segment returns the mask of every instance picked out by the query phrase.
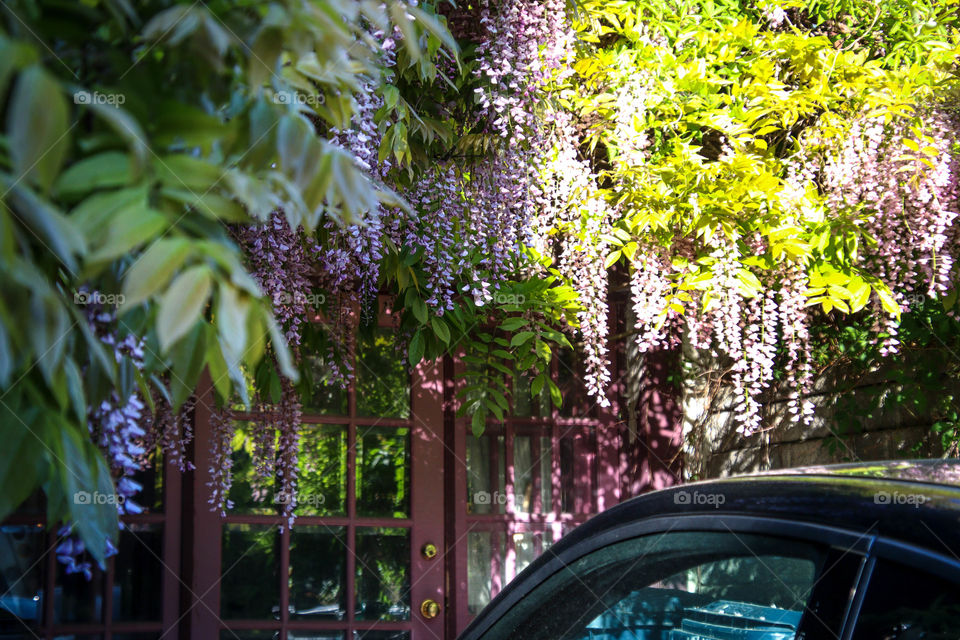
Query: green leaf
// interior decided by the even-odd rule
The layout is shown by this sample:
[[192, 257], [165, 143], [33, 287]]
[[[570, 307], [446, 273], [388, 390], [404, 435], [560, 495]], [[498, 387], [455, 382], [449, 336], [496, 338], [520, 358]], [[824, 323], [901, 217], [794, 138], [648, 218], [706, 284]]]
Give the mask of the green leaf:
[[132, 178], [130, 159], [128, 155], [113, 151], [95, 155], [84, 159], [72, 165], [61, 174], [54, 186], [54, 193], [61, 198], [72, 199], [98, 189], [119, 187], [130, 183]]
[[[280, 373], [293, 382], [296, 382], [299, 378], [298, 372], [293, 362], [293, 358], [283, 334], [275, 319], [271, 315], [266, 314], [265, 318], [273, 349], [275, 355], [280, 369]], [[259, 339], [257, 336], [253, 339]]]
[[426, 324], [428, 320], [428, 311], [425, 303], [419, 296], [415, 296], [412, 301], [411, 309], [417, 320], [422, 324]]
[[478, 438], [482, 436], [485, 430], [486, 422], [486, 413], [478, 408], [471, 417], [471, 429], [474, 436]]
[[170, 385], [172, 400], [172, 407], [176, 412], [184, 403], [195, 391], [206, 360], [205, 335], [205, 323], [195, 323], [182, 339], [177, 340], [170, 352]]
[[67, 103], [56, 80], [39, 65], [34, 65], [22, 72], [17, 80], [8, 110], [7, 127], [11, 163], [16, 178], [38, 186], [42, 192], [48, 192], [60, 170], [70, 145]]
[[167, 219], [163, 214], [149, 207], [145, 201], [132, 203], [116, 212], [112, 219], [110, 224], [102, 235], [102, 242], [98, 244], [88, 257], [89, 263], [107, 262], [128, 254], [132, 250], [147, 242], [167, 227]]
[[459, 50], [457, 43], [450, 31], [439, 22], [436, 17], [415, 6], [407, 5], [406, 9], [416, 20], [420, 24], [430, 33], [443, 43], [452, 53], [457, 53]]
[[205, 324], [206, 360], [212, 382], [221, 402], [226, 403], [230, 400], [231, 382], [230, 371], [222, 352], [216, 329], [212, 324]]
[[412, 337], [408, 349], [408, 360], [411, 367], [417, 366], [423, 358], [425, 346], [422, 329], [418, 329]]
[[881, 302], [882, 307], [886, 312], [899, 317], [901, 312], [900, 308], [893, 296], [887, 287], [882, 285], [874, 288]]
[[562, 396], [560, 391], [558, 387], [553, 380], [548, 377], [546, 380], [549, 387], [551, 397], [553, 404], [557, 407], [562, 406]]
[[0, 439], [3, 443], [4, 457], [18, 463], [0, 465], [0, 487], [4, 487], [0, 494], [0, 521], [4, 520], [11, 513], [27, 498], [34, 492], [40, 483], [39, 466], [44, 457], [45, 452], [40, 440], [32, 431], [29, 425], [32, 417], [26, 414], [18, 415], [7, 406], [8, 401], [0, 404]]
[[183, 189], [166, 188], [161, 190], [163, 196], [173, 201], [184, 205], [210, 219], [223, 221], [228, 223], [249, 222], [249, 216], [243, 207], [235, 201], [216, 193], [207, 192], [199, 194]]
[[436, 336], [446, 344], [449, 345], [451, 336], [449, 329], [443, 319], [437, 317], [431, 318], [431, 324], [436, 335]]
[[127, 271], [123, 283], [122, 292], [125, 297], [121, 312], [126, 312], [164, 288], [175, 273], [191, 253], [191, 244], [186, 238], [162, 238], [151, 245], [133, 264]]
[[507, 319], [500, 325], [500, 329], [510, 332], [514, 331], [529, 324], [529, 320], [522, 317], [512, 317]]
[[510, 342], [511, 347], [516, 347], [521, 346], [531, 339], [536, 333], [533, 331], [522, 331], [513, 336]]
[[206, 265], [199, 265], [188, 269], [176, 277], [161, 299], [156, 325], [161, 352], [168, 352], [173, 344], [187, 333], [200, 318], [210, 296], [212, 285], [212, 278], [210, 270]]
[[614, 265], [620, 258], [622, 254], [622, 250], [616, 250], [607, 255], [604, 264], [604, 268], [608, 269]]
[[542, 390], [547, 379], [547, 376], [543, 373], [539, 373], [534, 379], [531, 384], [531, 396], [535, 398], [539, 396]]
[[76, 258], [85, 254], [87, 250], [83, 235], [70, 220], [51, 204], [37, 196], [33, 191], [22, 184], [11, 184], [4, 180], [3, 182], [9, 191], [6, 197], [11, 208], [40, 241], [56, 255], [70, 271], [74, 272], [78, 269]]
[[106, 122], [127, 145], [130, 153], [132, 174], [134, 178], [139, 177], [148, 162], [148, 156], [150, 152], [146, 137], [140, 125], [132, 115], [121, 107], [99, 102], [94, 102], [85, 106]]
[[107, 546], [106, 541], [116, 542], [118, 534], [118, 515], [116, 504], [118, 497], [115, 492], [109, 468], [100, 451], [68, 424], [62, 423], [48, 427], [59, 433], [61, 456], [59, 462], [62, 466], [59, 470], [64, 496], [69, 503], [69, 513], [88, 551], [101, 567], [105, 567]]

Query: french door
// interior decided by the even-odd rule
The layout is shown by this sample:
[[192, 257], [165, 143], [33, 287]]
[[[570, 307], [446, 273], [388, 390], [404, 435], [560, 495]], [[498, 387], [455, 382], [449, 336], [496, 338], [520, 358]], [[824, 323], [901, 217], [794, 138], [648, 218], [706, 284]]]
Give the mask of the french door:
[[[425, 363], [412, 372], [405, 366], [402, 350], [396, 348], [392, 326], [386, 324], [357, 338], [356, 381], [347, 391], [322, 384], [304, 401], [296, 496], [282, 495], [275, 471], [256, 469], [254, 450], [277, 445], [276, 434], [264, 431], [265, 415], [235, 412], [230, 501], [225, 517], [209, 511], [209, 506], [200, 502], [213, 471], [209, 460], [197, 463], [192, 533], [188, 616], [182, 637], [234, 640], [282, 639], [287, 640], [439, 640], [443, 638], [444, 599], [443, 454], [442, 365]], [[203, 443], [210, 421], [203, 408], [212, 403], [198, 403], [197, 442]], [[279, 514], [283, 501], [296, 499], [294, 527], [285, 527]]]

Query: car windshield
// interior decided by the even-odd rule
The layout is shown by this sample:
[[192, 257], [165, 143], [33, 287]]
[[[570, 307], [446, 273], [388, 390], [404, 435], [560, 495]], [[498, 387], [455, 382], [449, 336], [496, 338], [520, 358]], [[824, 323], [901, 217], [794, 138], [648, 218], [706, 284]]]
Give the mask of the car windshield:
[[788, 640], [794, 637], [827, 552], [823, 547], [803, 542], [765, 536], [710, 532], [671, 532], [632, 539], [593, 552], [560, 569], [521, 600], [483, 635], [484, 640], [515, 638], [536, 640], [719, 640], [749, 638], [753, 640]]

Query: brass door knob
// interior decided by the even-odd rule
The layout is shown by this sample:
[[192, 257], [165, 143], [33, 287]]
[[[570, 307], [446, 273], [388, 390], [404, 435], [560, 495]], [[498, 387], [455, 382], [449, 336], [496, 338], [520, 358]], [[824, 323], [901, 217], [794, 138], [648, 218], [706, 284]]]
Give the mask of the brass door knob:
[[440, 604], [431, 599], [427, 599], [422, 602], [420, 609], [421, 615], [428, 620], [436, 618], [440, 612]]
[[428, 560], [432, 559], [438, 555], [438, 549], [436, 545], [432, 543], [427, 543], [422, 547], [421, 552], [423, 558]]

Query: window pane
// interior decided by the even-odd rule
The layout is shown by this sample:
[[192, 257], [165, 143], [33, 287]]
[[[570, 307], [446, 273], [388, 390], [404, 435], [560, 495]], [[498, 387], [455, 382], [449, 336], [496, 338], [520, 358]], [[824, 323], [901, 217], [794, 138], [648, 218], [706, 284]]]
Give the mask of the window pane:
[[504, 538], [500, 533], [485, 531], [473, 531], [468, 533], [467, 542], [468, 584], [468, 609], [471, 614], [476, 614], [489, 603], [492, 598], [502, 587], [504, 583]]
[[755, 535], [695, 532], [681, 532], [647, 536], [611, 545], [573, 562], [527, 595], [484, 636], [485, 640], [516, 638], [543, 640], [601, 638], [725, 638], [729, 637], [788, 640], [796, 637], [796, 629], [827, 552], [812, 544]]
[[[504, 483], [505, 445], [503, 436], [486, 434], [479, 438], [469, 435], [467, 439], [466, 461], [467, 465], [467, 513], [474, 514], [505, 513], [506, 496]], [[496, 476], [492, 475], [493, 457], [494, 450], [496, 454]]]
[[344, 640], [344, 632], [336, 631], [292, 631], [287, 633], [287, 640]]
[[133, 480], [140, 484], [142, 488], [131, 500], [141, 507], [144, 513], [163, 512], [162, 472], [163, 468], [162, 455], [157, 451], [148, 456], [147, 460], [143, 462], [144, 468], [133, 475]]
[[855, 640], [906, 640], [910, 639], [951, 640], [960, 636], [960, 585], [897, 563], [881, 560], [876, 565], [853, 636]]
[[531, 396], [531, 388], [533, 377], [526, 374], [513, 375], [513, 415], [519, 417], [550, 417], [551, 413], [549, 387], [545, 384], [536, 398]]
[[158, 631], [159, 632], [135, 633], [123, 633], [119, 634], [115, 633], [112, 635], [113, 640], [161, 640], [164, 634]]
[[113, 590], [113, 619], [119, 621], [145, 621], [160, 620], [162, 600], [162, 525], [142, 524], [128, 524], [120, 531], [118, 550], [115, 567], [115, 582]]
[[338, 527], [297, 525], [290, 530], [290, 618], [303, 619], [343, 620], [346, 616], [346, 544], [344, 527]]
[[560, 506], [563, 513], [584, 514], [593, 513], [594, 483], [594, 451], [590, 433], [584, 432], [567, 431], [565, 435], [562, 431], [559, 443], [560, 490]]
[[553, 453], [552, 438], [548, 436], [542, 436], [539, 443], [540, 449], [540, 482], [542, 501], [542, 513], [553, 513]]
[[67, 574], [64, 566], [57, 561], [57, 572], [54, 602], [54, 622], [59, 623], [83, 623], [102, 622], [103, 616], [103, 605], [104, 577], [101, 571], [93, 565], [92, 578], [89, 582], [82, 573]]
[[582, 363], [586, 361], [582, 350], [572, 351], [564, 349], [558, 352], [557, 376], [556, 383], [562, 394], [563, 402], [558, 412], [560, 416], [569, 417], [584, 417], [592, 415], [594, 411], [589, 410], [596, 404], [595, 400], [589, 398], [585, 392], [583, 370]]
[[274, 501], [272, 469], [264, 468], [258, 469], [255, 462], [255, 451], [275, 451], [277, 436], [276, 430], [252, 421], [236, 421], [232, 444], [232, 483], [228, 497], [233, 506], [227, 510], [231, 513], [260, 514], [272, 514], [278, 511]]
[[408, 620], [410, 616], [409, 589], [410, 538], [408, 529], [398, 528], [358, 528], [356, 532], [356, 576], [357, 620]]
[[277, 619], [279, 612], [279, 575], [278, 552], [280, 537], [277, 527], [268, 525], [225, 524], [223, 528], [222, 562], [221, 569], [221, 616], [230, 619]]
[[348, 415], [348, 392], [332, 381], [333, 377], [329, 365], [321, 355], [311, 354], [303, 356], [304, 364], [302, 378], [300, 385], [304, 413], [312, 413], [326, 415]]
[[276, 630], [221, 630], [220, 635], [220, 640], [278, 640], [280, 636], [280, 632]]
[[356, 491], [357, 495], [357, 513], [361, 516], [407, 517], [409, 509], [410, 465], [409, 428], [372, 427], [358, 426]]
[[346, 513], [347, 438], [346, 427], [341, 425], [304, 426], [300, 443], [297, 485], [297, 506], [294, 512], [298, 515], [341, 515]]
[[38, 526], [16, 525], [5, 525], [0, 528], [0, 609], [0, 637], [19, 637], [19, 633], [30, 637], [30, 632], [24, 627], [34, 627], [41, 623], [43, 607], [43, 562], [40, 562], [45, 546], [45, 536], [42, 528]]
[[410, 413], [410, 377], [406, 362], [405, 353], [396, 342], [393, 330], [388, 328], [379, 328], [371, 331], [361, 331], [357, 346], [356, 397], [357, 415], [371, 417], [383, 417], [408, 418]]
[[358, 630], [353, 633], [354, 640], [410, 640], [410, 631], [404, 631], [363, 630]]
[[552, 542], [552, 532], [548, 531], [541, 532], [526, 532], [513, 534], [514, 545], [516, 557], [516, 574], [518, 574], [537, 558], [543, 551], [551, 546]]

